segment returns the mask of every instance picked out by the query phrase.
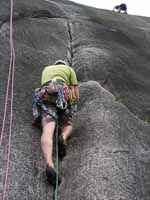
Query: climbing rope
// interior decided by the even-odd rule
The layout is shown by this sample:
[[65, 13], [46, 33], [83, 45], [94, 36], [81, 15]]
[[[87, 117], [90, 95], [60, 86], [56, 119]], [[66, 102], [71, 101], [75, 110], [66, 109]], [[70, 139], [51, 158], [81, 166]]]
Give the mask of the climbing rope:
[[[10, 163], [11, 147], [12, 130], [13, 126], [13, 106], [14, 82], [15, 63], [15, 52], [13, 44], [13, 0], [11, 0], [10, 15], [10, 36], [9, 40], [10, 46], [10, 60], [9, 71], [7, 83], [7, 87], [6, 91], [5, 102], [4, 112], [2, 126], [0, 140], [0, 147], [1, 147], [3, 139], [4, 132], [6, 119], [6, 115], [7, 111], [8, 103], [9, 89], [10, 91], [10, 111], [10, 116], [9, 133], [8, 149], [7, 156], [7, 162], [5, 178], [4, 182], [4, 186], [3, 191], [2, 200], [5, 200], [6, 198], [6, 194], [8, 186], [8, 179]], [[11, 88], [10, 86], [11, 83]]]
[[[9, 40], [10, 46], [10, 61], [8, 77], [7, 82], [7, 86], [5, 98], [4, 114], [3, 117], [2, 125], [0, 139], [0, 147], [1, 147], [3, 140], [4, 132], [6, 121], [6, 117], [8, 106], [9, 92], [10, 90], [10, 114], [9, 133], [8, 148], [7, 155], [7, 159], [6, 172], [4, 182], [3, 192], [2, 196], [2, 200], [5, 200], [6, 198], [8, 186], [8, 180], [10, 164], [11, 148], [12, 135], [13, 123], [13, 111], [14, 93], [14, 84], [15, 66], [15, 51], [13, 41], [13, 0], [9, 0], [11, 1], [10, 12], [10, 36]], [[56, 179], [55, 196], [55, 200], [58, 200], [58, 174], [59, 168], [58, 149], [58, 124], [57, 122], [56, 131], [56, 175], [57, 173]]]
[[54, 196], [54, 200], [58, 200], [58, 179], [59, 167], [59, 163], [58, 150], [59, 150], [58, 147], [58, 129], [59, 129], [58, 125], [58, 121], [57, 119], [56, 126], [55, 138], [56, 142], [55, 141], [56, 145], [56, 184]]
[[8, 98], [10, 85], [12, 73], [12, 69], [14, 61], [13, 62], [14, 54], [13, 42], [12, 31], [12, 11], [13, 13], [12, 9], [13, 5], [12, 6], [13, 0], [11, 3], [10, 19], [10, 36], [9, 40], [10, 46], [10, 59], [9, 70], [7, 82], [7, 86], [5, 98], [5, 103], [4, 110], [3, 119], [1, 131], [0, 140], [0, 146], [1, 148], [3, 137], [4, 132], [6, 117], [7, 108], [8, 102]]

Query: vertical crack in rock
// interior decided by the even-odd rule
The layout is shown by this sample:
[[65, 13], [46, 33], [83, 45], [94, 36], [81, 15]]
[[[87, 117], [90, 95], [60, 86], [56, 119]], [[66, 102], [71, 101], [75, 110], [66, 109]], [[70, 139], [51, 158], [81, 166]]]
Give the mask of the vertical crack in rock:
[[67, 22], [68, 37], [68, 41], [67, 54], [67, 60], [68, 64], [72, 66], [73, 52], [72, 48], [73, 50], [72, 45], [72, 34], [71, 25], [72, 23], [68, 21]]

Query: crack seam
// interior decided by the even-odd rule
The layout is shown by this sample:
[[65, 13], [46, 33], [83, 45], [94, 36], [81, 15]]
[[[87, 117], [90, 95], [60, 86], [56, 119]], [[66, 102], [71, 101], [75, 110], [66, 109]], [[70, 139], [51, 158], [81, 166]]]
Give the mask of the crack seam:
[[72, 67], [73, 53], [73, 49], [72, 45], [73, 47], [72, 42], [72, 37], [71, 24], [68, 20], [67, 22], [67, 26], [68, 34], [68, 42], [67, 57], [67, 61]]

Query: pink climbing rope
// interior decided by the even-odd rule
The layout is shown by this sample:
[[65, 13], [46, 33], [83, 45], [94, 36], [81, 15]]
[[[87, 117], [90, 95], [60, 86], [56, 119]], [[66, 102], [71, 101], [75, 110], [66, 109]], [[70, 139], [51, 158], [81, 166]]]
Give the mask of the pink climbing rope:
[[14, 99], [13, 95], [14, 87], [13, 88], [14, 84], [14, 77], [15, 61], [15, 56], [14, 47], [13, 49], [13, 58], [14, 56], [13, 63], [12, 77], [11, 88], [11, 102], [10, 115], [10, 119], [9, 134], [8, 150], [7, 157], [7, 163], [6, 172], [4, 184], [3, 196], [3, 200], [5, 200], [7, 188], [9, 186], [7, 185], [8, 181], [9, 169], [10, 163], [11, 147], [12, 136], [13, 122], [13, 99]]
[[[9, 133], [8, 149], [7, 156], [7, 162], [5, 178], [4, 183], [3, 193], [2, 200], [5, 200], [6, 198], [6, 194], [8, 186], [8, 179], [10, 163], [11, 147], [12, 134], [13, 124], [13, 110], [14, 92], [14, 83], [15, 65], [15, 52], [13, 44], [13, 33], [12, 35], [13, 29], [13, 0], [11, 0], [10, 20], [10, 52], [11, 50], [10, 61], [9, 72], [8, 76], [7, 87], [5, 101], [4, 115], [2, 128], [0, 142], [0, 147], [2, 143], [2, 142], [5, 125], [6, 119], [7, 108], [8, 102], [9, 89], [10, 87], [11, 95], [10, 112], [10, 116]], [[11, 89], [10, 86], [10, 81], [11, 83]]]
[[0, 139], [0, 148], [2, 144], [4, 131], [5, 127], [6, 115], [7, 111], [8, 99], [9, 91], [11, 76], [12, 67], [13, 55], [13, 47], [12, 32], [12, 15], [10, 15], [10, 42], [9, 40], [10, 44], [10, 57], [9, 72], [7, 82], [7, 86], [5, 100], [4, 112], [2, 125]]

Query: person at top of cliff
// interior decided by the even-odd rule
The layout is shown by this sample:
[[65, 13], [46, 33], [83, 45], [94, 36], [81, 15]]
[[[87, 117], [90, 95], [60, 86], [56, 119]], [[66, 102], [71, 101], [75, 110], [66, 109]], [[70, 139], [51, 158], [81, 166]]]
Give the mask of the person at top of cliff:
[[[79, 99], [78, 83], [75, 71], [63, 60], [57, 60], [53, 65], [47, 66], [43, 69], [41, 79], [41, 87], [35, 90], [34, 96], [33, 117], [34, 115], [33, 125], [36, 125], [37, 121], [41, 123], [42, 130], [41, 143], [41, 147], [45, 160], [47, 164], [46, 169], [46, 173], [47, 179], [49, 183], [55, 186], [56, 182], [56, 177], [57, 173], [55, 169], [52, 156], [53, 148], [53, 135], [55, 130], [56, 122], [58, 122], [61, 128], [61, 132], [58, 140], [59, 158], [62, 159], [66, 154], [66, 146], [68, 138], [71, 135], [73, 127], [72, 118], [73, 115], [76, 110], [76, 105]], [[61, 181], [59, 176], [59, 178], [59, 184]]]
[[127, 14], [127, 8], [126, 4], [122, 3], [123, 4], [117, 5], [115, 6], [113, 10], [114, 11], [119, 13], [123, 13]]

